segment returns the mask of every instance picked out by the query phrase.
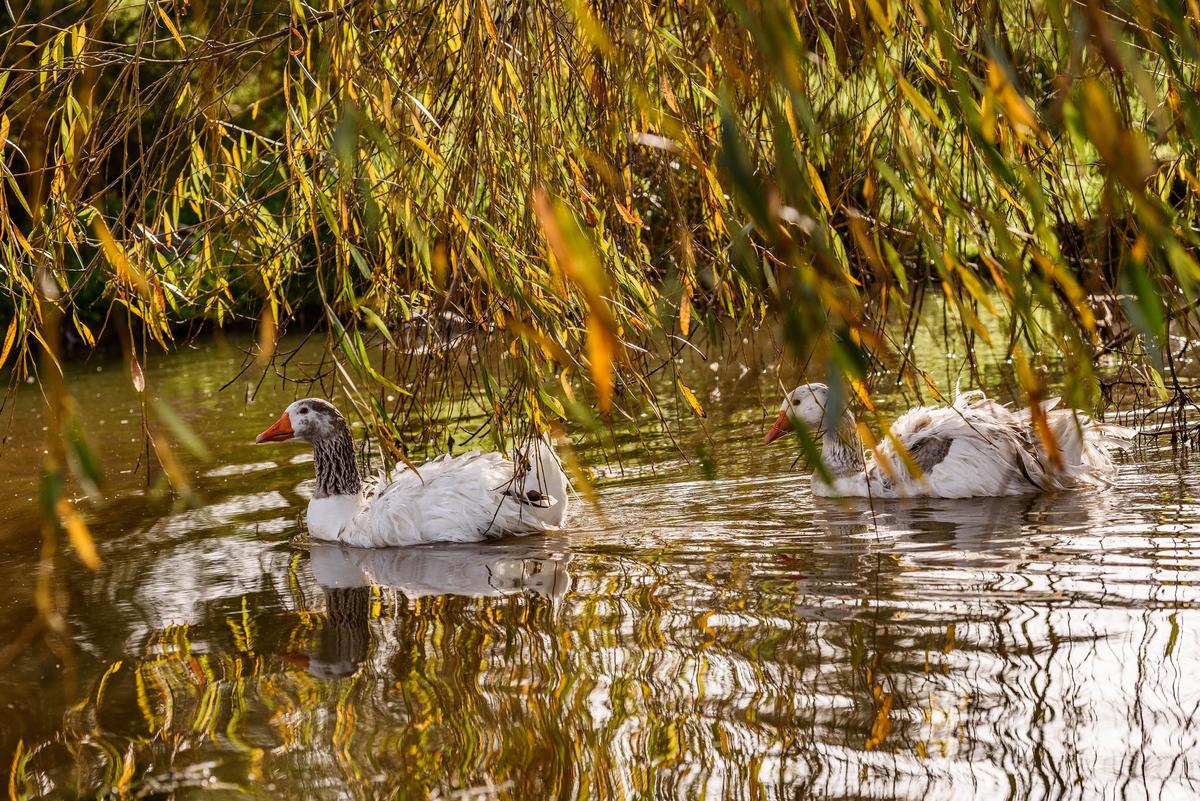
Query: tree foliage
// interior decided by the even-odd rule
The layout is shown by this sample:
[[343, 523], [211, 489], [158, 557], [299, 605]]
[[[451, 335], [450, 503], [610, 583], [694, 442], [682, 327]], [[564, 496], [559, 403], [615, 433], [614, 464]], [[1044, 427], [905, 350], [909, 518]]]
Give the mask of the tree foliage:
[[[346, 389], [400, 459], [403, 426], [435, 430], [447, 417], [446, 376], [469, 375], [497, 442], [519, 427], [570, 417], [583, 426], [660, 402], [646, 377], [664, 366], [655, 355], [723, 319], [755, 325], [774, 307], [795, 353], [868, 399], [878, 376], [940, 394], [931, 376], [912, 360], [912, 319], [931, 295], [953, 308], [967, 355], [983, 342], [1011, 354], [1019, 381], [1032, 399], [1042, 394], [1045, 366], [1062, 361], [1075, 404], [1096, 402], [1098, 356], [1125, 350], [1142, 380], [1163, 392], [1175, 378], [1167, 330], [1190, 330], [1196, 280], [1197, 18], [1185, 2], [864, 0], [587, 3], [583, 0], [417, 2], [410, 0], [227, 3], [216, 0], [31, 0], [5, 7], [13, 18], [0, 43], [0, 170], [0, 300], [9, 313], [0, 359], [22, 376], [57, 382], [63, 333], [89, 346], [113, 332], [124, 342], [138, 392], [139, 356], [208, 324], [251, 321], [259, 331], [256, 369], [279, 369], [279, 333], [318, 330], [329, 345], [325, 379]], [[47, 394], [54, 409], [48, 473], [87, 461], [69, 454], [72, 408], [64, 387]], [[704, 410], [682, 375], [668, 384], [697, 415]]]

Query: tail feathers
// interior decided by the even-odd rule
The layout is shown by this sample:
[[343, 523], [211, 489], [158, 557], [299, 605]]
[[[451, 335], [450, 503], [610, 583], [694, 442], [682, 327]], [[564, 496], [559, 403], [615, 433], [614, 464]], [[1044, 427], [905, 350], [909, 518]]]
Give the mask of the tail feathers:
[[[1039, 405], [1043, 414], [1049, 417], [1053, 417], [1052, 412], [1054, 412], [1061, 403], [1061, 398], [1055, 397], [1040, 402]], [[1032, 416], [1029, 408], [1024, 408], [1012, 413], [1024, 423], [1029, 426], [1032, 422]], [[1061, 410], [1060, 414], [1065, 413], [1069, 415], [1074, 414], [1073, 410]]]
[[1094, 424], [1093, 431], [1097, 438], [1096, 443], [1123, 450], [1131, 449], [1138, 433], [1136, 429], [1114, 424]]
[[[1116, 473], [1116, 467], [1110, 451], [1129, 448], [1137, 434], [1135, 430], [1119, 425], [1096, 422], [1085, 414], [1069, 408], [1059, 409], [1061, 398], [1050, 398], [1038, 404], [1055, 442], [1049, 449], [1033, 425], [1032, 416], [1028, 408], [1015, 411], [988, 398], [979, 390], [960, 392], [956, 388], [955, 406], [974, 432], [981, 434], [994, 444], [1003, 442], [1009, 451], [1009, 463], [1030, 485], [1045, 490], [1110, 484]], [[1058, 452], [1054, 457], [1050, 452], [1055, 445]]]
[[977, 390], [960, 391], [956, 383], [956, 389], [954, 399], [953, 406], [959, 408], [967, 408], [979, 402], [988, 400], [985, 394], [982, 390]]
[[1070, 410], [1063, 410], [1049, 416], [1050, 427], [1059, 445], [1062, 454], [1063, 468], [1056, 477], [1056, 483], [1061, 487], [1083, 484], [1102, 485], [1109, 484], [1117, 471], [1110, 450], [1130, 448], [1137, 431], [1119, 425], [1098, 423], [1086, 415]]

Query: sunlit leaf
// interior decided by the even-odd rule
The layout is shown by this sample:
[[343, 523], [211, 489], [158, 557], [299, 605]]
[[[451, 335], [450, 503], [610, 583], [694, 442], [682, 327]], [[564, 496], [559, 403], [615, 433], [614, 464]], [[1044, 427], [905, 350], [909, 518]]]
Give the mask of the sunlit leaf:
[[707, 414], [691, 389], [678, 377], [676, 383], [680, 393], [693, 411], [698, 417], [705, 418]]
[[145, 391], [145, 377], [139, 361], [135, 354], [130, 354], [130, 370], [132, 383], [136, 392], [141, 393]]
[[0, 367], [5, 363], [11, 351], [16, 338], [18, 323], [18, 318], [14, 314], [6, 330], [2, 348], [0, 346]]
[[163, 6], [156, 3], [155, 6], [160, 18], [172, 36], [175, 40], [181, 51], [185, 51], [186, 47], [175, 24], [170, 18]]
[[100, 567], [101, 561], [89, 529], [83, 519], [75, 510], [69, 500], [60, 498], [57, 505], [57, 511], [59, 519], [76, 553], [85, 566], [94, 570]]

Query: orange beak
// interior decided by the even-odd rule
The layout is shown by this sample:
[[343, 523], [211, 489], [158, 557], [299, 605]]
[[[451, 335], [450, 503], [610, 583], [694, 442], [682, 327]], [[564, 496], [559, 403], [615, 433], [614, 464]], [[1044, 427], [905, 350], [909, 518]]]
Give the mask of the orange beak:
[[294, 437], [294, 432], [288, 414], [285, 412], [275, 423], [256, 437], [256, 443], [277, 442], [289, 440]]
[[781, 411], [777, 419], [764, 438], [764, 444], [768, 444], [783, 436], [792, 432], [792, 425], [790, 419], [785, 412]]

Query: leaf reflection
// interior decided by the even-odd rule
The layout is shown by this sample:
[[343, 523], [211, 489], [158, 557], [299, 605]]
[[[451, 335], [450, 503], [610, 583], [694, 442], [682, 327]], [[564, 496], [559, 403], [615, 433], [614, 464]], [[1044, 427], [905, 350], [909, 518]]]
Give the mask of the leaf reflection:
[[[1171, 594], [1147, 604], [1120, 565], [1126, 546], [1114, 532], [1104, 550], [1092, 548], [1092, 528], [1121, 516], [1115, 505], [1081, 494], [979, 502], [901, 502], [872, 513], [869, 506], [806, 500], [793, 535], [760, 536], [731, 524], [726, 542], [707, 536], [632, 547], [603, 531], [564, 539], [370, 552], [316, 544], [309, 555], [275, 554], [292, 576], [279, 589], [231, 595], [189, 623], [153, 629], [129, 657], [112, 661], [55, 736], [17, 749], [11, 774], [17, 798], [38, 798], [66, 787], [86, 796], [115, 792], [133, 798], [222, 787], [239, 797], [546, 797], [795, 798], [952, 797], [953, 788], [1084, 798], [1096, 785], [1084, 765], [1137, 751], [1147, 756], [1157, 782], [1172, 776], [1167, 754], [1194, 741], [1185, 723], [1197, 691], [1177, 679], [1193, 658], [1175, 632]], [[608, 490], [608, 503], [637, 518], [665, 490], [682, 502], [720, 482], [633, 484]], [[734, 504], [751, 520], [764, 520], [759, 481], [729, 484], [707, 519], [730, 520]], [[1086, 732], [1121, 720], [1129, 733], [1098, 741]], [[660, 514], [657, 531], [670, 532], [671, 514]]]

